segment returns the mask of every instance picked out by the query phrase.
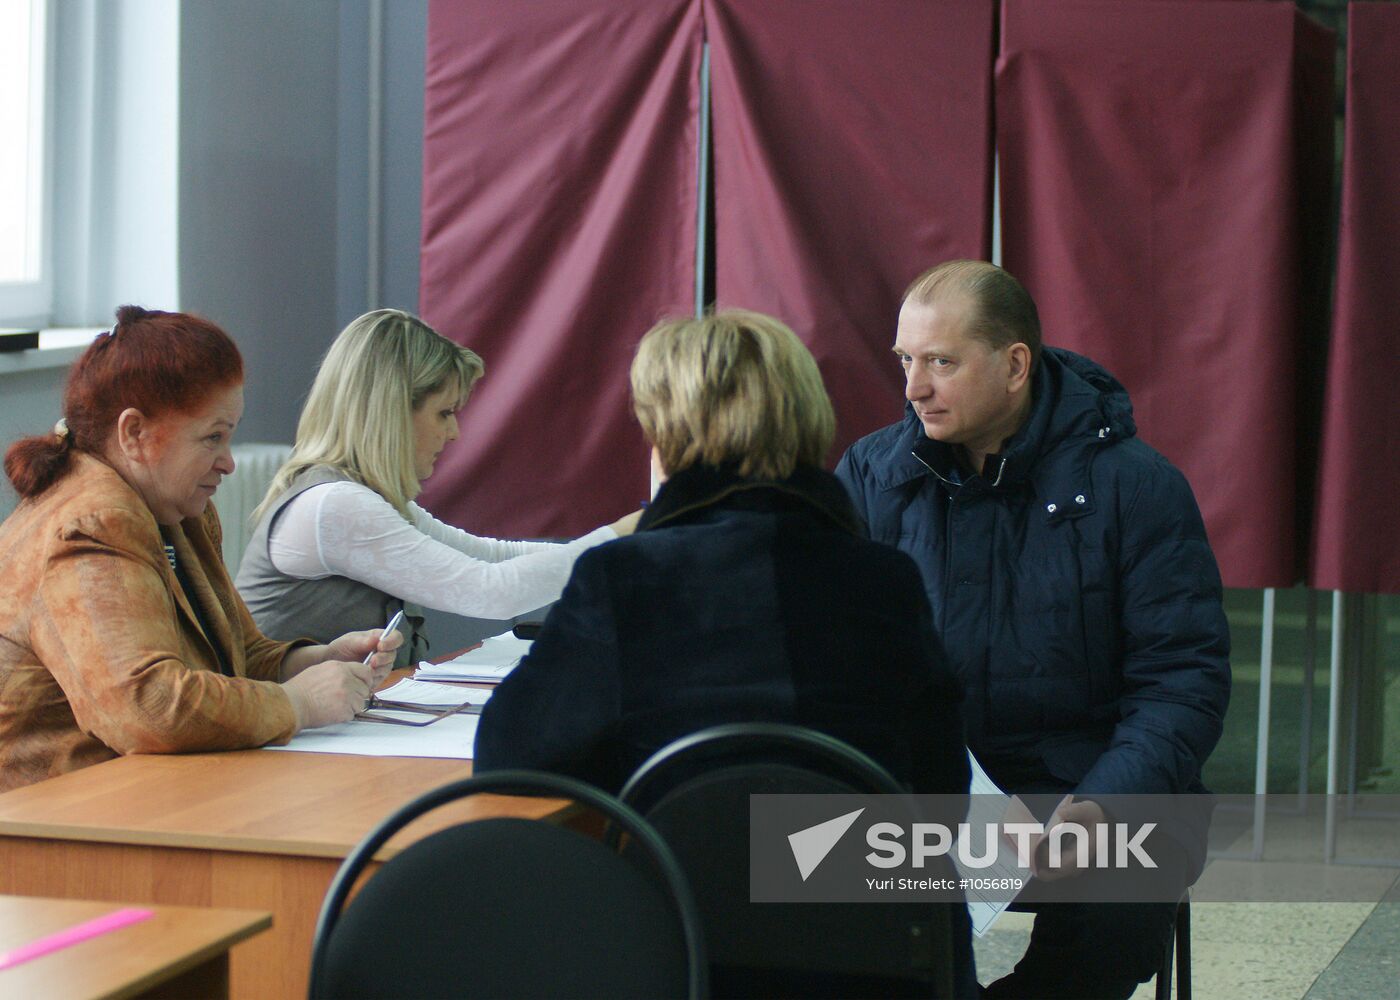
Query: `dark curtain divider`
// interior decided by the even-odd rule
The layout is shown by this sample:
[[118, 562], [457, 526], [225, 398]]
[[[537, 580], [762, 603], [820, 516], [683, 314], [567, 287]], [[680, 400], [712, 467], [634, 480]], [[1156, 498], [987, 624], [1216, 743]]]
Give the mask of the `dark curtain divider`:
[[1005, 0], [996, 86], [1005, 264], [1037, 297], [1047, 342], [1089, 355], [1115, 373], [1132, 392], [1141, 436], [1184, 470], [1197, 494], [1227, 586], [1287, 586], [1301, 577], [1297, 541], [1299, 393], [1308, 384], [1295, 367], [1301, 343], [1316, 344], [1324, 331], [1306, 328], [1326, 316], [1319, 306], [1329, 172], [1317, 152], [1330, 149], [1331, 111], [1318, 93], [1330, 78], [1332, 36], [1285, 4], [1169, 2], [1143, 4], [1096, 0]]
[[718, 305], [770, 312], [792, 326], [812, 350], [821, 367], [839, 419], [833, 461], [850, 441], [901, 416], [903, 379], [891, 353], [901, 292], [921, 270], [952, 257], [986, 258], [990, 250], [992, 1], [988, 0], [707, 0], [704, 19], [711, 51]]
[[1328, 365], [1311, 586], [1357, 592], [1400, 592], [1400, 427], [1396, 380], [1400, 367], [1400, 310], [1396, 304], [1400, 283], [1400, 132], [1400, 6], [1392, 3], [1352, 3], [1349, 9], [1347, 97], [1342, 185], [1342, 202], [1334, 322]]
[[526, 4], [489, 0], [434, 0], [429, 9], [425, 110], [421, 308], [424, 319], [445, 335], [478, 351], [486, 361], [486, 375], [462, 414], [462, 439], [446, 450], [420, 501], [444, 519], [478, 532], [509, 536], [551, 536], [579, 534], [635, 508], [647, 494], [648, 469], [642, 436], [630, 411], [626, 376], [635, 344], [661, 315], [693, 312], [696, 228], [698, 83], [702, 38], [698, 4], [691, 0], [537, 0]]

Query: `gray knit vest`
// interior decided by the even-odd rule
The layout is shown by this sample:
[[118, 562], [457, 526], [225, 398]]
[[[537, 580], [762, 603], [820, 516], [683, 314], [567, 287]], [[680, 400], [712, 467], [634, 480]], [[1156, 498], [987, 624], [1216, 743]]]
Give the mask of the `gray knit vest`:
[[300, 473], [262, 516], [244, 554], [235, 583], [260, 630], [270, 638], [285, 641], [307, 636], [323, 644], [349, 631], [382, 627], [401, 608], [406, 612], [402, 627], [405, 637], [395, 664], [396, 668], [413, 664], [426, 657], [428, 644], [423, 632], [423, 609], [361, 582], [340, 576], [311, 580], [297, 579], [277, 571], [269, 555], [269, 533], [275, 521], [290, 501], [315, 485], [354, 480], [330, 467], [317, 466]]

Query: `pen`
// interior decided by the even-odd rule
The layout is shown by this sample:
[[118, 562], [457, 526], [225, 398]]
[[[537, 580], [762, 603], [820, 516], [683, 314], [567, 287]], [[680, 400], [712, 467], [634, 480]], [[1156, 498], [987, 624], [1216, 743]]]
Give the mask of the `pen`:
[[[385, 627], [382, 633], [386, 634], [396, 629], [401, 623], [405, 613], [401, 609], [394, 614]], [[366, 657], [363, 662], [368, 664], [372, 658], [378, 651], [376, 643], [376, 648], [372, 650]]]
[[[384, 628], [381, 638], [398, 627], [403, 619], [404, 613], [401, 608], [391, 618]], [[372, 690], [366, 701], [364, 711], [368, 711], [375, 701], [375, 696]], [[378, 650], [377, 646], [368, 653], [363, 662], [368, 665]]]

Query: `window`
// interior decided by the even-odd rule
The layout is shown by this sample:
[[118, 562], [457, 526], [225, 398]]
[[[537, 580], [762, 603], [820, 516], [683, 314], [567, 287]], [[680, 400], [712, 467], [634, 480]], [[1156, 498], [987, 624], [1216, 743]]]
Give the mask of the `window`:
[[49, 311], [49, 285], [46, 265], [46, 198], [45, 169], [47, 37], [45, 27], [47, 0], [4, 0], [0, 5], [0, 138], [0, 262], [0, 320], [32, 322], [43, 320]]

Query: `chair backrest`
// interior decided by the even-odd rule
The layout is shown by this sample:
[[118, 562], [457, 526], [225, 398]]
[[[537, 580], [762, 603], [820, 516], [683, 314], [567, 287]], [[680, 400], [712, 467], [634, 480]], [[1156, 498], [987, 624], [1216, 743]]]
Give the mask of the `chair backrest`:
[[[462, 780], [428, 792], [382, 821], [350, 854], [331, 883], [319, 918], [313, 946], [310, 997], [587, 997], [707, 996], [707, 964], [698, 912], [685, 878], [667, 845], [643, 818], [611, 796], [574, 779], [528, 771], [501, 771]], [[417, 841], [378, 869], [346, 906], [346, 899], [374, 855], [399, 829], [436, 807], [479, 792], [565, 797], [585, 805], [626, 831], [639, 856], [624, 858], [587, 835], [547, 821], [501, 818], [462, 823]]]
[[790, 724], [749, 722], [716, 725], [680, 738], [655, 752], [629, 777], [618, 798], [645, 813], [658, 795], [671, 791], [688, 776], [735, 764], [787, 762], [826, 775], [849, 786], [851, 791], [899, 795], [906, 791], [887, 771], [867, 755], [836, 738], [811, 729]]
[[743, 723], [714, 727], [683, 738], [655, 753], [629, 780], [619, 796], [642, 811], [671, 846], [690, 880], [702, 917], [711, 964], [711, 985], [716, 996], [952, 995], [953, 988], [953, 916], [950, 904], [887, 903], [757, 904], [749, 902], [749, 796], [753, 794], [820, 793], [902, 794], [905, 790], [876, 762], [840, 741], [812, 730], [781, 724]]
[[250, 515], [261, 501], [274, 476], [291, 453], [290, 445], [270, 443], [243, 443], [233, 447], [234, 471], [221, 482], [215, 500], [223, 534], [222, 555], [231, 578], [236, 576], [242, 557], [253, 532]]

